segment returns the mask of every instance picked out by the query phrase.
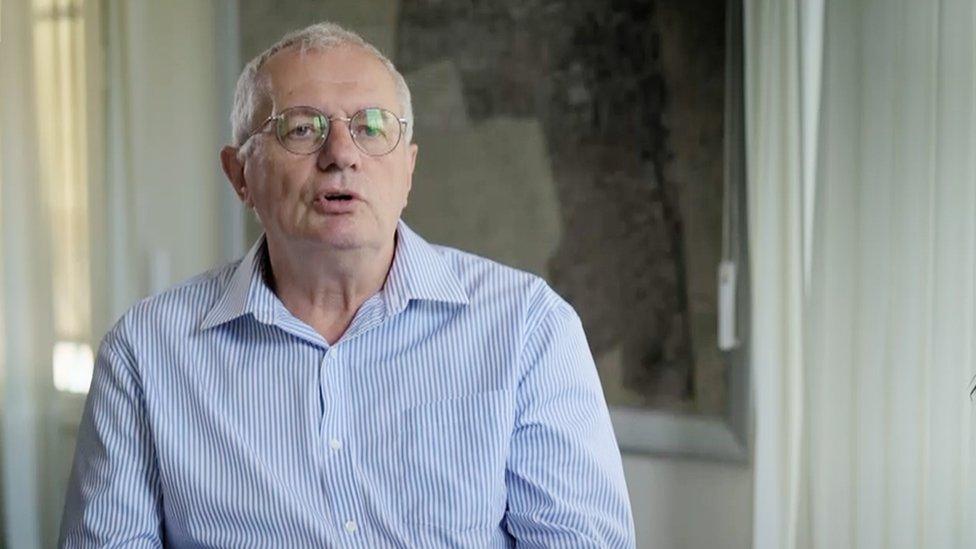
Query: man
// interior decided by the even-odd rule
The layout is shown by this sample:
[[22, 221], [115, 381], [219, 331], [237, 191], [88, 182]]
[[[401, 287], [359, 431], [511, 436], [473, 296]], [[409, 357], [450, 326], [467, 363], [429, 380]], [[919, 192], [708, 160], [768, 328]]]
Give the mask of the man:
[[540, 278], [455, 250], [428, 244], [398, 219], [407, 202], [418, 147], [411, 143], [412, 116], [408, 86], [390, 62], [359, 37], [332, 24], [321, 24], [293, 33], [248, 64], [238, 83], [233, 118], [235, 144], [220, 151], [224, 171], [243, 203], [255, 212], [266, 232], [241, 261], [204, 274], [136, 305], [104, 337], [82, 422], [62, 528], [63, 546], [376, 547], [633, 547], [632, 519], [619, 456], [602, 392], [578, 317]]

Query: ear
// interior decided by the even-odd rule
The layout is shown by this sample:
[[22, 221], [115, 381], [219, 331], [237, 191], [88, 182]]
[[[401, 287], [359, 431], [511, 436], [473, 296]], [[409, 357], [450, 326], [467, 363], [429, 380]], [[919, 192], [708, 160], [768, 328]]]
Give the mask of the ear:
[[253, 208], [253, 202], [244, 175], [244, 163], [238, 156], [240, 148], [231, 146], [224, 146], [220, 152], [220, 157], [222, 168], [227, 178], [240, 200], [249, 208]]
[[408, 162], [408, 171], [409, 175], [407, 183], [408, 183], [408, 193], [412, 186], [412, 177], [416, 163], [417, 156], [418, 152], [418, 146], [416, 143], [412, 143], [409, 145], [408, 152], [409, 157]]

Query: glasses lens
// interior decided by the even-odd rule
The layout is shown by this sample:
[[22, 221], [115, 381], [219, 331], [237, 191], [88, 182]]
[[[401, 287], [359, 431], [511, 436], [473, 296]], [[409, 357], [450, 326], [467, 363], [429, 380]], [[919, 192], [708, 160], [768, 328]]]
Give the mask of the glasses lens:
[[368, 108], [355, 113], [350, 122], [350, 131], [355, 142], [363, 151], [370, 155], [383, 155], [392, 151], [397, 145], [400, 139], [401, 125], [399, 120], [392, 112], [378, 108]]
[[277, 137], [285, 149], [297, 154], [311, 154], [319, 148], [327, 136], [329, 128], [329, 120], [322, 112], [306, 107], [297, 107], [283, 110], [276, 126]]

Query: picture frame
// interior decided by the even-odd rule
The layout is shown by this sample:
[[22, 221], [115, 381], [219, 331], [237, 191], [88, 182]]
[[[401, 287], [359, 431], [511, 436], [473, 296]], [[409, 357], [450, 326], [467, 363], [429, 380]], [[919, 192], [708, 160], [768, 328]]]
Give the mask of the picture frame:
[[735, 234], [725, 235], [737, 240], [736, 257], [732, 258], [738, 268], [731, 312], [737, 345], [723, 353], [729, 365], [726, 377], [728, 398], [724, 413], [717, 415], [682, 414], [623, 406], [611, 406], [611, 418], [621, 451], [627, 454], [643, 454], [744, 464], [751, 462], [751, 390], [749, 332], [749, 309], [751, 289], [749, 285], [747, 226], [745, 211], [746, 185], [745, 159], [743, 6], [741, 0], [726, 0], [726, 82], [724, 123], [725, 145], [725, 188], [728, 193], [726, 216], [730, 218], [724, 229]]

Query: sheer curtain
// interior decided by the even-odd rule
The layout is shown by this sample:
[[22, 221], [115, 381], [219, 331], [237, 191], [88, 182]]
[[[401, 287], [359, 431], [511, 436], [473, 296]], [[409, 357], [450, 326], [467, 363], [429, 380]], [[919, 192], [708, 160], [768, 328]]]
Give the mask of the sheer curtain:
[[91, 216], [92, 188], [98, 189], [102, 152], [99, 3], [92, 0], [4, 0], [0, 48], [0, 153], [3, 157], [0, 208], [0, 280], [0, 299], [2, 354], [2, 490], [4, 506], [4, 544], [16, 547], [54, 546], [73, 443], [68, 436], [76, 423], [91, 374], [93, 334], [92, 280], [99, 271], [91, 260], [100, 222]]
[[821, 8], [796, 0], [747, 1], [747, 99], [750, 218], [754, 276], [755, 474], [754, 545], [758, 548], [959, 548], [976, 546], [975, 436], [968, 387], [974, 368], [976, 300], [976, 6], [971, 0], [827, 0]]
[[40, 523], [38, 510], [42, 497], [40, 468], [39, 431], [41, 425], [40, 388], [50, 367], [49, 346], [54, 339], [45, 325], [50, 325], [50, 286], [44, 283], [47, 270], [44, 254], [32, 253], [36, 249], [47, 250], [44, 232], [35, 220], [43, 218], [42, 196], [39, 187], [30, 183], [38, 181], [37, 127], [34, 123], [34, 79], [32, 58], [31, 5], [27, 2], [3, 2], [3, 13], [0, 22], [0, 72], [0, 141], [2, 162], [0, 212], [2, 251], [0, 277], [2, 281], [2, 371], [3, 375], [2, 410], [2, 471], [4, 511], [4, 543], [9, 546], [40, 547]]

